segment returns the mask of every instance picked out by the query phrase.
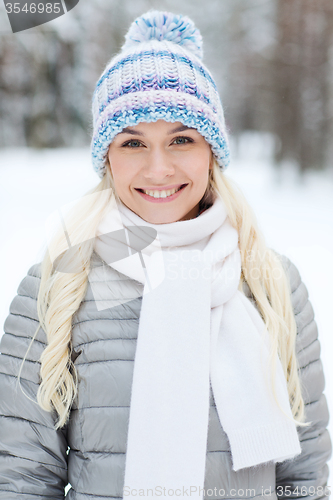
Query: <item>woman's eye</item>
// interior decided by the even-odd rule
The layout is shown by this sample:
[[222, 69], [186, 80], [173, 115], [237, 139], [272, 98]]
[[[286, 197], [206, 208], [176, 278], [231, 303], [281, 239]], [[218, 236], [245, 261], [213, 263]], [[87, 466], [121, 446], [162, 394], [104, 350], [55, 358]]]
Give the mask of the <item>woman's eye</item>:
[[185, 144], [189, 142], [193, 142], [193, 140], [189, 138], [185, 137], [177, 137], [174, 141], [175, 144]]
[[124, 144], [123, 143], [123, 147], [137, 148], [138, 147], [141, 145], [140, 141], [136, 140], [131, 140], [129, 141]]

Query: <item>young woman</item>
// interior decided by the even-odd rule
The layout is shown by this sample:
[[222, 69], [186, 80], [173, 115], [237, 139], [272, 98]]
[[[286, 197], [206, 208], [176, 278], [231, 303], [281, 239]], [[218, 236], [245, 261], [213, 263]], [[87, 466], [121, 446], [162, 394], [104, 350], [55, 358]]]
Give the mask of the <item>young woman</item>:
[[92, 162], [102, 181], [63, 218], [41, 265], [32, 266], [12, 302], [1, 343], [0, 370], [0, 500], [62, 499], [70, 482], [66, 498], [74, 500], [172, 496], [198, 498], [323, 498], [329, 495], [327, 462], [331, 454], [331, 441], [327, 430], [328, 416], [317, 329], [307, 291], [293, 263], [266, 247], [252, 211], [238, 189], [223, 174], [229, 162], [229, 148], [222, 107], [213, 78], [202, 62], [201, 35], [188, 17], [153, 11], [137, 19], [130, 28], [121, 52], [110, 61], [98, 81], [93, 98]]

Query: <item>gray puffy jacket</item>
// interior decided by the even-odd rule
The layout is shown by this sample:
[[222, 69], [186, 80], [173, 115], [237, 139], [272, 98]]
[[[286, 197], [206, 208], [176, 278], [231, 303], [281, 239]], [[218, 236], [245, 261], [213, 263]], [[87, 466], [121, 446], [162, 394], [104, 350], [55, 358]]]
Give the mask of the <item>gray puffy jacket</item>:
[[[115, 300], [120, 297], [135, 297], [137, 283], [105, 265], [104, 280], [109, 281], [116, 305], [98, 312], [90, 284], [84, 300], [73, 319], [73, 357], [79, 378], [78, 396], [72, 407], [69, 424], [62, 430], [54, 430], [54, 415], [41, 410], [37, 404], [26, 397], [16, 385], [16, 377], [30, 340], [38, 325], [36, 302], [40, 280], [40, 264], [32, 266], [18, 288], [18, 294], [12, 301], [0, 347], [0, 500], [53, 500], [66, 498], [70, 500], [101, 500], [122, 498], [131, 388], [137, 335], [142, 297], [118, 305]], [[313, 422], [309, 428], [298, 428], [303, 453], [294, 459], [277, 464], [273, 462], [233, 472], [228, 439], [220, 424], [211, 391], [205, 485], [205, 499], [248, 498], [292, 498], [304, 496], [309, 499], [328, 498], [327, 482], [328, 474], [327, 462], [331, 455], [331, 442], [327, 427], [329, 416], [324, 390], [324, 379], [317, 328], [307, 291], [296, 268], [285, 256], [281, 258], [290, 278], [293, 304], [298, 330], [296, 346], [306, 408], [306, 417]], [[22, 389], [35, 401], [39, 380], [39, 359], [46, 343], [45, 333], [40, 330], [25, 363], [21, 378]], [[104, 264], [97, 255], [92, 255], [93, 266]], [[185, 490], [180, 497], [190, 498], [194, 492]], [[245, 294], [253, 301], [248, 286]], [[104, 290], [100, 282], [101, 295]]]

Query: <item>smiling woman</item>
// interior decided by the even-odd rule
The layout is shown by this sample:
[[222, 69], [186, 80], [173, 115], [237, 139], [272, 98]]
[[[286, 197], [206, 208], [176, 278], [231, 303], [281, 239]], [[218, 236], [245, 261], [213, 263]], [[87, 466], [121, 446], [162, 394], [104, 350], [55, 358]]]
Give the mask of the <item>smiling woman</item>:
[[63, 499], [66, 484], [72, 485], [66, 496], [69, 500], [116, 499], [140, 497], [181, 496], [199, 499], [248, 498], [268, 499], [305, 497], [314, 500], [328, 496], [327, 479], [331, 445], [318, 333], [307, 291], [294, 264], [266, 246], [252, 210], [239, 189], [224, 176], [231, 156], [222, 106], [213, 77], [202, 61], [202, 36], [188, 17], [153, 10], [133, 21], [121, 52], [111, 59], [98, 80], [93, 98], [92, 164], [102, 181], [72, 209], [51, 241], [42, 263], [32, 267], [22, 282], [10, 310], [0, 348], [0, 500]]
[[[213, 165], [213, 158], [210, 146], [196, 129], [186, 127], [179, 122], [172, 124], [161, 119], [154, 123], [140, 123], [133, 127], [125, 129], [115, 137], [109, 148], [108, 155], [108, 167], [111, 171], [116, 193], [125, 205], [146, 221], [154, 224], [167, 223], [191, 219], [197, 216], [199, 212], [199, 205], [209, 187], [209, 173]], [[155, 204], [159, 204], [158, 211]]]

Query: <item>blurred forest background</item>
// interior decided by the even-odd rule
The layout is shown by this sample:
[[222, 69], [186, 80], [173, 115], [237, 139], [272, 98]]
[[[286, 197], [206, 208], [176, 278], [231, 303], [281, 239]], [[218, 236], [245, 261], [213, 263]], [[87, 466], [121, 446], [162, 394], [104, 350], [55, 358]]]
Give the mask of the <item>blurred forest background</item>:
[[[20, 33], [12, 34], [2, 0], [0, 0], [0, 233], [2, 237], [0, 248], [0, 320], [3, 324], [18, 286], [30, 266], [41, 261], [46, 248], [45, 225], [54, 211], [80, 197], [98, 181], [93, 171], [88, 148], [92, 135], [91, 102], [96, 82], [108, 61], [122, 46], [126, 32], [134, 19], [149, 9], [158, 9], [188, 15], [201, 31], [204, 43], [204, 61], [218, 84], [231, 137], [232, 153], [237, 158], [227, 174], [239, 185], [256, 214], [268, 245], [291, 259], [297, 266], [308, 288], [319, 328], [326, 379], [326, 392], [332, 416], [333, 412], [332, 314], [333, 245], [333, 0], [82, 0], [67, 14], [48, 23]], [[331, 416], [330, 431], [333, 439], [333, 420]], [[333, 456], [330, 467], [332, 478]]]
[[151, 8], [185, 14], [192, 18], [202, 33], [204, 42], [204, 61], [216, 79], [224, 106], [227, 124], [237, 146], [237, 139], [245, 130], [271, 133], [274, 140], [274, 158], [277, 165], [290, 161], [298, 165], [300, 170], [322, 169], [333, 164], [333, 0], [211, 0], [207, 2], [199, 0], [81, 0], [79, 4], [69, 13], [54, 21], [18, 34], [2, 33], [0, 24], [0, 147], [14, 147], [53, 148], [89, 145], [91, 136], [91, 99], [96, 81], [111, 56], [121, 48], [127, 29], [134, 18]]

